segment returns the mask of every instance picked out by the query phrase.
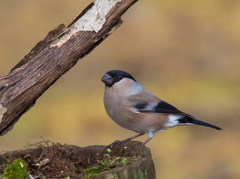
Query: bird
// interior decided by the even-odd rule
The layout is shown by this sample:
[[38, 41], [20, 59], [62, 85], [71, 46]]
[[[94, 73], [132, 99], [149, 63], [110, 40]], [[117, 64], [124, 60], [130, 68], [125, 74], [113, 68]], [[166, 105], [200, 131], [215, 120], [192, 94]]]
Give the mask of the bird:
[[143, 142], [143, 146], [150, 141], [154, 137], [156, 132], [164, 131], [169, 128], [177, 126], [192, 125], [199, 125], [209, 127], [218, 130], [222, 130], [221, 128], [211, 124], [198, 120], [191, 115], [183, 112], [178, 109], [172, 105], [162, 100], [153, 94], [146, 90], [137, 82], [133, 76], [126, 72], [121, 70], [111, 70], [104, 74], [101, 80], [105, 85], [104, 96], [104, 104], [106, 112], [111, 119], [115, 122], [122, 127], [136, 132], [138, 134], [121, 141], [129, 141], [145, 134], [148, 134], [148, 138]]

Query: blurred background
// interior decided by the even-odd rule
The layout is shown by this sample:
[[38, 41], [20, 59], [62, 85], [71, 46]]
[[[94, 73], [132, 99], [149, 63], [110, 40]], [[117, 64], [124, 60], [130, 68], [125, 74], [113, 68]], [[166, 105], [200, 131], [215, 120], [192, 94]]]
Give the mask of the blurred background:
[[[0, 137], [0, 151], [20, 149], [30, 143], [41, 141], [41, 137], [57, 142], [82, 146], [95, 145], [107, 145], [116, 140], [121, 140], [133, 135], [134, 133], [120, 127], [109, 119], [104, 109], [103, 102], [104, 86], [100, 80], [104, 73], [112, 69], [121, 69], [130, 73], [147, 89], [166, 101], [202, 120], [223, 127], [223, 132], [199, 126], [183, 127], [177, 127], [158, 134], [147, 146], [151, 149], [158, 178], [179, 179], [193, 178], [197, 179], [206, 178], [217, 179], [240, 178], [240, 135], [239, 124], [240, 112], [239, 108], [240, 104], [240, 1], [236, 0], [163, 0], [159, 1], [151, 0], [141, 1], [136, 4], [123, 16], [124, 24], [90, 54], [78, 62], [76, 66], [55, 83], [50, 89], [41, 96], [33, 108], [23, 115], [12, 131]], [[43, 0], [39, 1], [25, 0], [0, 0], [0, 76], [6, 75], [14, 65], [18, 63], [36, 44], [46, 36], [48, 32], [63, 22], [66, 26], [91, 0]], [[137, 139], [143, 142], [147, 137], [146, 135]]]

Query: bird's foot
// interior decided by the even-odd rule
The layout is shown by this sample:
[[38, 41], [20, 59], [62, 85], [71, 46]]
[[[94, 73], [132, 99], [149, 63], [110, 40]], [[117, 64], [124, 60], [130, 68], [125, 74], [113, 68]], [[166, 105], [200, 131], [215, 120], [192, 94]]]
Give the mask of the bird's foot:
[[138, 133], [138, 134], [133, 136], [121, 141], [117, 140], [112, 143], [111, 146], [112, 147], [114, 145], [119, 145], [129, 141], [138, 137], [144, 135], [144, 133]]
[[115, 145], [120, 145], [128, 141], [130, 141], [130, 139], [126, 139], [124, 140], [120, 140], [122, 141], [116, 140], [111, 144], [111, 147]]

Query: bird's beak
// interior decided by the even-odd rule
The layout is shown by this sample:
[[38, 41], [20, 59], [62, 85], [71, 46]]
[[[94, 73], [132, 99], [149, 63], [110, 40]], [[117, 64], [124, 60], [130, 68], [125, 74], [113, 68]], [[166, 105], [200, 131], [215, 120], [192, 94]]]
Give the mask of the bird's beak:
[[106, 73], [102, 78], [101, 81], [102, 79], [102, 83], [103, 81], [106, 85], [110, 85], [113, 84], [113, 79], [110, 75]]

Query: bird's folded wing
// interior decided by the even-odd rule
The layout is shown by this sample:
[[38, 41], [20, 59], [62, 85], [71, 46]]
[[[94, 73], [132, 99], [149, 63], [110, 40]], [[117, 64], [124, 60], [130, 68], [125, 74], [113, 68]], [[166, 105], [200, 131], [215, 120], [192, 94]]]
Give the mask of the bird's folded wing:
[[186, 114], [182, 112], [173, 106], [163, 101], [159, 101], [161, 102], [144, 103], [138, 103], [134, 104], [134, 106], [139, 112], [143, 112], [158, 113], [164, 113], [173, 114], [186, 115]]
[[145, 90], [143, 92], [130, 96], [128, 100], [137, 111], [140, 112], [158, 113], [177, 114], [185, 116], [186, 114], [179, 110], [173, 106], [161, 100], [157, 97], [151, 93]]

